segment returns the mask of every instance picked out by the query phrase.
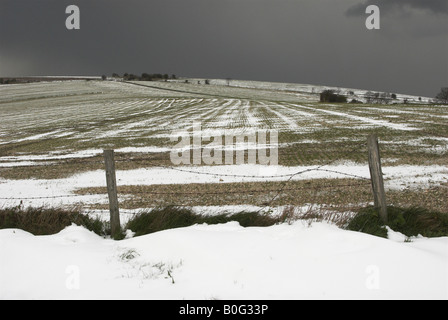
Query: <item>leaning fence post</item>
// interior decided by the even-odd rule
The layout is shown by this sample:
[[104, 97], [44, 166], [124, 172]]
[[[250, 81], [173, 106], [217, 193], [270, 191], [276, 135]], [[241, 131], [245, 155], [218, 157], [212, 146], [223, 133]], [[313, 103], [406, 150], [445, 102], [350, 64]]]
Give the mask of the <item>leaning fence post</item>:
[[374, 200], [374, 204], [375, 208], [379, 209], [380, 218], [386, 223], [388, 219], [386, 199], [381, 165], [381, 161], [379, 151], [378, 137], [374, 133], [368, 137], [367, 143], [368, 147], [369, 168], [371, 177], [372, 189]]
[[111, 231], [111, 236], [114, 238], [119, 234], [121, 230], [119, 213], [119, 209], [117, 193], [117, 189], [115, 169], [114, 156], [114, 150], [103, 150], [104, 156], [106, 172], [106, 176], [107, 188], [109, 200], [110, 217]]

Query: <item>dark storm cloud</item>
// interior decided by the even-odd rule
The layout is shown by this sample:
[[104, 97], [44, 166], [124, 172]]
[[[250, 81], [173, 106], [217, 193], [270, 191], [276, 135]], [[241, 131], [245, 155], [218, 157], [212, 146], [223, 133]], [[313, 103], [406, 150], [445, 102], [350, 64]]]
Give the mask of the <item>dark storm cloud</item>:
[[448, 0], [367, 0], [366, 2], [360, 3], [354, 5], [349, 8], [346, 13], [349, 16], [355, 16], [364, 15], [366, 7], [370, 5], [377, 5], [381, 10], [381, 12], [386, 14], [394, 11], [401, 10], [409, 8], [426, 11], [435, 14], [439, 14], [448, 15]]
[[[166, 73], [189, 77], [228, 78], [317, 84], [433, 96], [448, 82], [446, 57], [448, 53], [446, 37], [448, 26], [446, 17], [432, 13], [446, 13], [446, 0], [407, 1], [413, 3], [412, 8], [427, 12], [414, 18], [382, 18], [381, 31], [366, 31], [364, 19], [367, 2], [355, 0], [115, 0], [0, 0], [0, 76], [41, 75], [96, 75], [118, 73]], [[65, 27], [65, 8], [72, 4], [78, 5], [81, 12], [81, 29], [68, 31]], [[377, 1], [384, 11], [404, 7], [401, 1]], [[362, 15], [355, 17], [346, 17], [347, 8], [351, 10], [357, 5], [362, 7]]]

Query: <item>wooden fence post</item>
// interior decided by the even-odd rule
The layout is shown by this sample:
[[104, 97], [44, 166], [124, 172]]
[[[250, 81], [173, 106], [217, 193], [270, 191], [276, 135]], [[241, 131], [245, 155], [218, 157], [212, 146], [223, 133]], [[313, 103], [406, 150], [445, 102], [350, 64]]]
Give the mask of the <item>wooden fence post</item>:
[[382, 170], [381, 165], [381, 161], [379, 151], [378, 137], [374, 133], [368, 137], [368, 143], [367, 141], [368, 148], [369, 168], [371, 177], [372, 189], [374, 200], [374, 204], [375, 208], [379, 209], [380, 218], [382, 219], [384, 223], [387, 223], [388, 218], [387, 209], [386, 198], [384, 186]]
[[110, 216], [111, 232], [111, 236], [114, 238], [119, 235], [121, 229], [119, 213], [119, 209], [117, 193], [117, 189], [115, 168], [114, 157], [114, 150], [103, 150], [104, 156], [106, 172], [106, 177], [108, 194], [109, 200]]

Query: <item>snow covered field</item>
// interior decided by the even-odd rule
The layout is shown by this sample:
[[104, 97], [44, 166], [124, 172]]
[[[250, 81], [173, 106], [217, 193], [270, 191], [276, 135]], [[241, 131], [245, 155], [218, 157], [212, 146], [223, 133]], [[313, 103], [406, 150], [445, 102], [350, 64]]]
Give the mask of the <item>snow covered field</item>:
[[289, 91], [274, 90], [277, 86], [273, 83], [271, 89], [267, 90], [219, 86], [192, 85], [169, 83], [141, 82], [149, 87], [124, 83], [93, 81], [85, 82], [70, 81], [58, 83], [38, 83], [22, 85], [4, 85], [0, 87], [0, 99], [2, 118], [2, 126], [0, 130], [0, 145], [51, 139], [56, 140], [52, 150], [41, 151], [68, 151], [74, 147], [73, 143], [84, 142], [76, 146], [76, 150], [93, 145], [97, 146], [124, 140], [127, 147], [147, 147], [150, 138], [167, 138], [174, 131], [188, 130], [194, 121], [201, 121], [204, 130], [221, 130], [278, 129], [284, 132], [302, 133], [317, 132], [339, 127], [369, 129], [386, 128], [402, 131], [425, 129], [425, 123], [443, 124], [448, 114], [447, 108], [442, 106], [392, 105], [348, 105], [317, 104], [317, 94], [297, 95]]
[[[211, 80], [211, 85], [152, 82], [137, 84], [100, 81], [70, 81], [0, 86], [0, 208], [20, 205], [58, 207], [81, 205], [90, 209], [107, 204], [107, 194], [96, 193], [78, 194], [81, 189], [105, 187], [105, 175], [102, 160], [102, 149], [114, 148], [118, 159], [117, 186], [185, 188], [188, 192], [193, 184], [222, 187], [247, 183], [263, 188], [270, 183], [303, 181], [305, 187], [315, 181], [342, 181], [346, 184], [355, 184], [369, 179], [365, 143], [367, 135], [373, 132], [379, 134], [386, 190], [393, 194], [398, 204], [432, 206], [447, 213], [448, 183], [448, 135], [446, 123], [448, 107], [438, 105], [409, 105], [328, 104], [318, 103], [319, 86], [232, 81], [230, 88], [223, 80]], [[197, 225], [119, 241], [101, 238], [80, 227], [72, 226], [55, 235], [38, 237], [17, 229], [0, 230], [0, 299], [15, 298], [37, 299], [108, 298], [141, 299], [448, 299], [448, 238], [412, 238], [410, 243], [404, 236], [389, 230], [389, 240], [344, 230], [327, 223], [298, 221], [291, 225], [285, 224], [262, 228], [242, 228], [236, 223], [217, 225]], [[279, 133], [279, 165], [174, 166], [166, 162], [152, 162], [157, 158], [168, 158], [174, 147], [170, 138], [180, 132], [191, 131], [192, 121], [200, 121], [205, 135], [237, 134], [250, 131], [276, 129]], [[194, 211], [208, 214], [249, 208], [248, 204], [231, 205], [194, 205]], [[250, 208], [266, 208], [265, 199]], [[120, 208], [124, 220], [132, 208]], [[132, 194], [119, 194], [120, 201], [136, 196]], [[312, 207], [311, 198], [297, 205]], [[366, 91], [353, 89], [355, 95], [362, 95]], [[399, 99], [418, 99], [398, 94]], [[363, 192], [355, 187], [347, 193]], [[282, 210], [273, 202], [271, 209]], [[333, 197], [324, 203], [331, 205]]]
[[[448, 107], [439, 105], [413, 104], [404, 105], [330, 104], [316, 102], [319, 91], [329, 88], [319, 86], [232, 80], [230, 87], [225, 80], [210, 79], [211, 85], [195, 84], [199, 79], [189, 79], [190, 83], [174, 82], [144, 82], [126, 83], [110, 81], [63, 81], [0, 86], [0, 110], [2, 121], [0, 132], [0, 206], [16, 205], [21, 201], [31, 205], [48, 204], [71, 204], [77, 200], [104, 202], [104, 197], [92, 196], [77, 199], [63, 196], [72, 195], [79, 188], [104, 186], [102, 158], [102, 150], [111, 148], [125, 157], [155, 157], [169, 159], [168, 154], [175, 150], [176, 139], [182, 133], [191, 132], [193, 122], [201, 122], [203, 136], [236, 135], [259, 130], [277, 130], [279, 134], [279, 166], [236, 166], [212, 167], [202, 166], [191, 169], [200, 173], [195, 175], [169, 168], [170, 163], [164, 162], [162, 167], [153, 167], [152, 159], [138, 164], [122, 162], [118, 169], [119, 185], [143, 185], [262, 181], [289, 181], [288, 174], [324, 165], [323, 169], [295, 176], [290, 180], [346, 178], [350, 175], [367, 178], [366, 150], [362, 148], [368, 134], [375, 132], [379, 135], [387, 188], [395, 190], [412, 189], [447, 188], [446, 174], [448, 145], [447, 127]], [[365, 94], [365, 90], [338, 88], [359, 96]], [[254, 179], [228, 178], [232, 175], [253, 174]], [[398, 94], [399, 98], [418, 100], [414, 97]], [[95, 160], [97, 164], [84, 164], [83, 160]], [[271, 179], [256, 178], [267, 175], [280, 177]], [[59, 197], [54, 199], [33, 199], [53, 196]], [[260, 144], [252, 147], [260, 150]]]
[[[0, 109], [2, 123], [0, 130], [0, 206], [16, 205], [22, 202], [28, 205], [60, 205], [105, 203], [106, 197], [102, 195], [73, 196], [81, 188], [105, 186], [101, 150], [112, 148], [126, 160], [118, 164], [118, 185], [157, 185], [199, 183], [225, 183], [352, 178], [361, 177], [368, 178], [366, 150], [361, 147], [369, 133], [377, 132], [380, 140], [386, 184], [389, 190], [427, 190], [434, 187], [446, 189], [448, 140], [446, 133], [446, 121], [448, 110], [447, 106], [409, 104], [405, 105], [327, 104], [317, 102], [317, 93], [326, 88], [318, 86], [231, 80], [231, 87], [224, 81], [210, 79], [211, 85], [196, 85], [196, 79], [191, 79], [189, 84], [178, 82], [145, 82], [127, 83], [108, 81], [69, 81], [0, 86]], [[194, 121], [200, 121], [204, 137], [226, 134], [238, 135], [257, 130], [277, 130], [279, 134], [279, 166], [230, 165], [219, 167], [203, 166], [170, 168], [169, 153], [175, 150], [176, 138], [186, 132], [191, 132]], [[154, 162], [127, 163], [128, 157], [166, 158], [161, 167], [154, 167]], [[287, 175], [314, 168], [323, 168], [291, 177]], [[344, 89], [361, 97], [366, 90]], [[253, 175], [254, 179], [241, 179], [230, 175]], [[81, 163], [92, 159], [97, 164]], [[259, 150], [260, 145], [248, 146]]]

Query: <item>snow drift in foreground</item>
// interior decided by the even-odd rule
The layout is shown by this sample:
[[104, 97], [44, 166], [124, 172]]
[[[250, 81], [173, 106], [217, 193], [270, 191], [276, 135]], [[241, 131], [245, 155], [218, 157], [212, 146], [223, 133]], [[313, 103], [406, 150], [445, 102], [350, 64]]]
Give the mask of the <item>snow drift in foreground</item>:
[[346, 231], [325, 223], [314, 223], [310, 226], [302, 220], [291, 225], [286, 224], [263, 228], [259, 227], [243, 228], [236, 222], [218, 225], [200, 225], [164, 231], [144, 236], [118, 241], [102, 238], [79, 226], [70, 226], [56, 235], [46, 236], [34, 236], [21, 230], [13, 229], [0, 230], [0, 299], [240, 299], [448, 299], [448, 238], [413, 238], [413, 242], [404, 242], [404, 238], [399, 234], [391, 232], [391, 239], [384, 239], [357, 232]]

